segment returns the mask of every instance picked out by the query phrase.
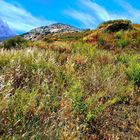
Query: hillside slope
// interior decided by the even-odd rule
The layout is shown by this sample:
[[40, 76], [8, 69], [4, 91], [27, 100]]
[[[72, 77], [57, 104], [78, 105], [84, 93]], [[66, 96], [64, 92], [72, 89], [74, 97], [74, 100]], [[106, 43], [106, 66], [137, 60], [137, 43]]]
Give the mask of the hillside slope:
[[137, 49], [135, 50], [140, 50], [140, 25], [131, 23], [131, 21], [127, 20], [117, 20], [113, 21], [110, 21], [102, 23], [97, 29], [92, 31], [92, 33], [87, 36], [84, 37], [84, 41], [97, 45], [98, 45], [99, 48], [102, 48], [110, 50], [121, 49], [127, 48], [128, 50], [133, 49], [131, 50]]
[[[41, 139], [84, 140], [140, 140], [140, 56], [139, 51], [140, 41], [134, 48], [133, 43], [138, 40], [139, 32], [139, 25], [134, 25], [128, 21], [110, 21], [102, 24], [98, 29], [90, 31], [88, 30], [81, 32], [62, 34], [58, 34], [54, 36], [50, 35], [46, 35], [34, 41], [26, 40], [20, 37], [13, 38], [4, 42], [4, 46], [0, 50], [0, 101], [0, 139]], [[115, 44], [117, 40], [129, 39], [129, 43], [122, 47]], [[113, 48], [107, 47], [105, 42], [114, 44]], [[121, 22], [121, 27], [118, 27], [118, 22]], [[117, 24], [117, 28], [117, 30], [113, 23]], [[103, 29], [111, 29], [110, 31], [106, 31]], [[127, 28], [122, 27], [127, 24]], [[103, 40], [98, 38], [103, 36]]]

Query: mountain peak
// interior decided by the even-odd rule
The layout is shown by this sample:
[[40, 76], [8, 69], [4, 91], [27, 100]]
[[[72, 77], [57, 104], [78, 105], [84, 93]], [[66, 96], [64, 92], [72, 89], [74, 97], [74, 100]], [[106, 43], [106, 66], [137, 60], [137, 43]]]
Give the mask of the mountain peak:
[[9, 27], [8, 24], [1, 19], [0, 20], [0, 40], [6, 39], [12, 37], [16, 35]]
[[47, 26], [45, 26], [39, 27], [32, 30], [27, 33], [26, 33], [22, 35], [25, 39], [32, 40], [37, 40], [38, 38], [39, 37], [43, 35], [46, 35], [53, 34], [51, 35], [58, 34], [73, 32], [80, 32], [81, 30], [77, 28], [67, 24], [61, 23], [55, 23]]

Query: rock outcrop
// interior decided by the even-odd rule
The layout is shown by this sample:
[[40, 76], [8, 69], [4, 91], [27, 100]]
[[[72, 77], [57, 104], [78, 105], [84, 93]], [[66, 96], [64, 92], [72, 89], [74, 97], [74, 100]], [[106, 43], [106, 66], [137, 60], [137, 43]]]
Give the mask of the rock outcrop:
[[81, 30], [79, 29], [69, 25], [60, 23], [55, 23], [57, 24], [53, 24], [48, 26], [44, 26], [34, 29], [29, 32], [26, 33], [22, 35], [25, 39], [30, 40], [38, 40], [39, 37], [46, 35], [51, 35], [51, 34], [53, 35], [65, 33], [74, 32], [78, 32]]

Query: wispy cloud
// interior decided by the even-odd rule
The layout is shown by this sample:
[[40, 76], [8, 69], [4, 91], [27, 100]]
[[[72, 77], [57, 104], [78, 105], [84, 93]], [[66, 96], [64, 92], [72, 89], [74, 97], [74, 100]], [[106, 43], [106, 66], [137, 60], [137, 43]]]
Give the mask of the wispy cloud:
[[65, 13], [75, 19], [80, 21], [86, 28], [90, 28], [91, 26], [92, 24], [92, 26], [97, 24], [96, 23], [95, 21], [96, 21], [93, 16], [87, 13], [85, 13], [80, 11], [74, 10], [71, 9], [71, 10], [65, 12]]
[[130, 19], [135, 22], [139, 22], [140, 20], [140, 9], [138, 9], [134, 7], [129, 3], [123, 0], [119, 0], [115, 1], [127, 12], [127, 15], [129, 15], [129, 19]]
[[135, 22], [139, 21], [140, 19], [140, 10], [135, 8], [127, 2], [122, 0], [113, 0], [117, 2], [116, 4], [120, 6], [120, 7], [119, 11], [110, 11], [104, 7], [104, 6], [97, 3], [96, 0], [92, 1], [93, 0], [79, 0], [79, 2], [78, 4], [80, 8], [82, 7], [82, 9], [79, 9], [78, 12], [75, 8], [74, 10], [69, 9], [64, 13], [71, 17], [75, 19], [80, 22], [89, 27], [95, 27], [95, 25], [99, 24], [99, 22], [110, 20], [119, 19], [129, 19]]
[[0, 0], [0, 16], [3, 20], [7, 22], [10, 27], [14, 30], [18, 32], [25, 32], [30, 30], [36, 27], [44, 25], [47, 25], [53, 22], [53, 21], [48, 20], [40, 18], [38, 18], [34, 16], [29, 12], [19, 5], [15, 4], [11, 4], [7, 2], [3, 1], [5, 0]]
[[86, 0], [81, 0], [81, 4], [85, 5], [86, 7], [91, 9], [98, 17], [99, 18], [103, 20], [110, 20], [110, 16], [106, 9], [102, 6], [96, 3], [91, 1], [92, 0], [88, 0], [84, 1]]

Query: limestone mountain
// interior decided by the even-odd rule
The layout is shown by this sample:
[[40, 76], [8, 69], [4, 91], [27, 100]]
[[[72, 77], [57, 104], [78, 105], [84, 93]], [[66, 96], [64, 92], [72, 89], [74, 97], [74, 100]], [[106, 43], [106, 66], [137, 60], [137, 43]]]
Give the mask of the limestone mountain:
[[32, 40], [36, 40], [40, 37], [46, 35], [53, 35], [67, 33], [80, 32], [81, 30], [77, 28], [70, 25], [65, 24], [61, 23], [54, 23], [56, 24], [52, 24], [48, 26], [44, 26], [36, 28], [22, 35], [25, 39]]

